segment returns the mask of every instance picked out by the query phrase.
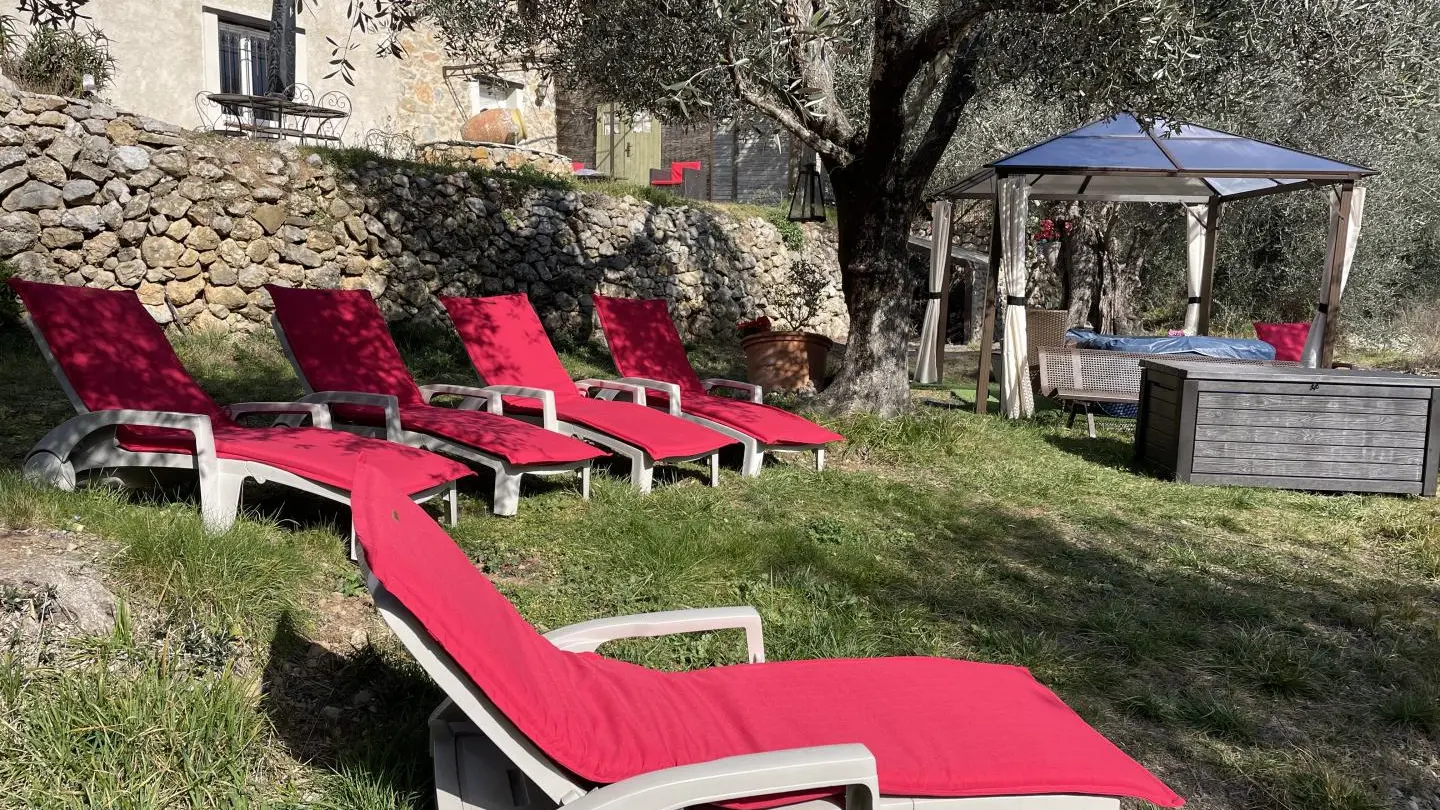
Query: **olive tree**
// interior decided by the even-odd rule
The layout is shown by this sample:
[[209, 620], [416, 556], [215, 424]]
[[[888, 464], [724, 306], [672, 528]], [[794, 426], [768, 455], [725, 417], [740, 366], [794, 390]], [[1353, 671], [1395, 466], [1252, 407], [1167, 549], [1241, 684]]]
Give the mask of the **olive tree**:
[[545, 71], [604, 99], [664, 116], [718, 118], [754, 112], [772, 119], [819, 157], [834, 189], [842, 285], [851, 324], [843, 368], [819, 403], [837, 411], [869, 410], [891, 415], [905, 406], [913, 279], [906, 262], [908, 233], [956, 132], [993, 93], [1023, 93], [1031, 104], [1048, 105], [1076, 124], [1083, 115], [1127, 109], [1142, 115], [1203, 116], [1235, 104], [1254, 104], [1271, 95], [1318, 98], [1339, 88], [1365, 98], [1405, 97], [1422, 104], [1436, 99], [1436, 74], [1425, 44], [1440, 18], [1437, 4], [1397, 0], [881, 0], [377, 0], [352, 0], [358, 25], [436, 25], [451, 50], [468, 63]]

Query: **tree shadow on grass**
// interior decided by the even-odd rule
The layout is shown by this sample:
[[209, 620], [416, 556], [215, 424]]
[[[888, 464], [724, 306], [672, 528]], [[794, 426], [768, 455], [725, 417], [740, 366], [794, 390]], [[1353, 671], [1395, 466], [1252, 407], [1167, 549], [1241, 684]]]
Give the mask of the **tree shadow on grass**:
[[342, 655], [308, 638], [287, 614], [277, 624], [262, 677], [263, 705], [282, 744], [294, 759], [338, 775], [351, 783], [336, 793], [364, 790], [385, 800], [376, 805], [430, 806], [434, 791], [429, 754], [428, 715], [443, 697], [440, 691], [417, 667], [399, 665], [367, 642]]
[[[1148, 526], [1115, 514], [1089, 519], [1090, 526], [1066, 525], [1041, 513], [961, 498], [932, 500], [902, 521], [915, 539], [893, 553], [895, 563], [867, 565], [811, 542], [772, 551], [772, 571], [809, 571], [867, 599], [878, 613], [899, 617], [919, 615], [943, 627], [948, 655], [1027, 666], [1100, 730], [1200, 805], [1302, 807], [1377, 807], [1391, 785], [1417, 796], [1433, 778], [1422, 763], [1427, 731], [1384, 719], [1395, 693], [1435, 694], [1440, 637], [1419, 632], [1425, 615], [1440, 616], [1434, 592], [1419, 583], [1397, 583], [1381, 573], [1356, 569], [1343, 579], [1296, 565], [1302, 552], [1214, 542], [1214, 531], [1180, 518]], [[1412, 617], [1391, 613], [1396, 605], [1411, 605]]]
[[1133, 471], [1139, 474], [1145, 474], [1134, 462], [1134, 446], [1132, 441], [1102, 434], [1091, 440], [1083, 431], [1083, 427], [1077, 425], [1074, 435], [1062, 435], [1050, 434], [1045, 436], [1045, 441], [1063, 452], [1077, 456], [1093, 463], [1116, 469]]

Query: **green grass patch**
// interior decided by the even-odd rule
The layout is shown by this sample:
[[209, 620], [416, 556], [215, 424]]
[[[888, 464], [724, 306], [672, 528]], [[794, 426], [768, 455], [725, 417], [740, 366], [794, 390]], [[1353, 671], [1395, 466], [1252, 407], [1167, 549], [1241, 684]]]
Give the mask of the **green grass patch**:
[[[938, 388], [916, 395], [936, 402], [889, 421], [858, 415], [831, 423], [849, 438], [820, 475], [801, 462], [776, 464], [755, 480], [725, 472], [720, 489], [707, 488], [698, 464], [662, 473], [654, 494], [640, 497], [620, 477], [597, 476], [593, 500], [580, 501], [568, 480], [533, 483], [513, 520], [490, 517], [475, 487], [463, 499], [456, 541], [541, 630], [606, 614], [749, 603], [765, 616], [770, 657], [779, 660], [828, 656], [941, 655], [1025, 665], [1108, 736], [1206, 807], [1369, 808], [1434, 789], [1423, 763], [1440, 759], [1440, 602], [1440, 508], [1434, 500], [1195, 487], [1155, 479], [1130, 468], [1131, 423], [1103, 418], [1095, 441], [1050, 410], [1023, 424], [974, 415]], [[60, 493], [24, 485], [14, 471], [28, 446], [70, 413], [32, 348], [11, 340], [0, 373], [0, 443], [9, 471], [0, 475], [0, 525], [75, 528], [103, 538], [121, 591], [160, 610], [172, 658], [145, 651], [86, 658], [85, 666], [3, 670], [0, 738], [14, 736], [41, 753], [0, 758], [0, 789], [18, 790], [19, 804], [132, 803], [422, 807], [430, 802], [424, 720], [436, 692], [382, 631], [352, 644], [350, 634], [364, 627], [362, 586], [342, 555], [346, 512], [271, 487], [246, 490], [247, 519], [226, 535], [206, 536], [183, 482], [133, 491]], [[177, 341], [189, 368], [221, 399], [288, 399], [300, 390], [272, 338], [221, 339], [200, 334]], [[611, 644], [606, 653], [670, 669], [736, 662], [744, 651], [737, 633]], [[420, 381], [476, 382], [463, 352], [449, 332], [400, 329], [396, 340]], [[152, 737], [136, 743], [155, 774], [122, 796], [113, 775], [132, 773], [110, 758], [142, 725]], [[562, 358], [574, 376], [613, 374], [603, 350], [568, 345]], [[732, 345], [694, 350], [705, 375], [736, 376], [739, 357]], [[52, 751], [61, 729], [98, 725], [117, 731], [87, 735], [73, 751]], [[190, 746], [209, 746], [194, 764], [171, 761]]]

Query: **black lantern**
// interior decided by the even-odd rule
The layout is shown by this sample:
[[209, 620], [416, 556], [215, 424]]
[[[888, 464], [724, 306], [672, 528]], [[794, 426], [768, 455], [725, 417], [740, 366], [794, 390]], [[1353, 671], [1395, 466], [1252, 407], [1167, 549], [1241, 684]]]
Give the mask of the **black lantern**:
[[822, 176], [812, 161], [804, 161], [798, 168], [795, 185], [787, 216], [788, 220], [798, 222], [822, 222], [826, 220]]

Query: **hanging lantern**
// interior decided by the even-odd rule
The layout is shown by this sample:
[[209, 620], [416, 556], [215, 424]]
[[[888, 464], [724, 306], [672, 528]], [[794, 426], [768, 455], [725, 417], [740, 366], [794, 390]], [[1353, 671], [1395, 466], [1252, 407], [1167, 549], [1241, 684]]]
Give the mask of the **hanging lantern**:
[[798, 222], [822, 222], [826, 219], [822, 178], [819, 171], [812, 162], [806, 161], [799, 166], [787, 216], [788, 220]]

